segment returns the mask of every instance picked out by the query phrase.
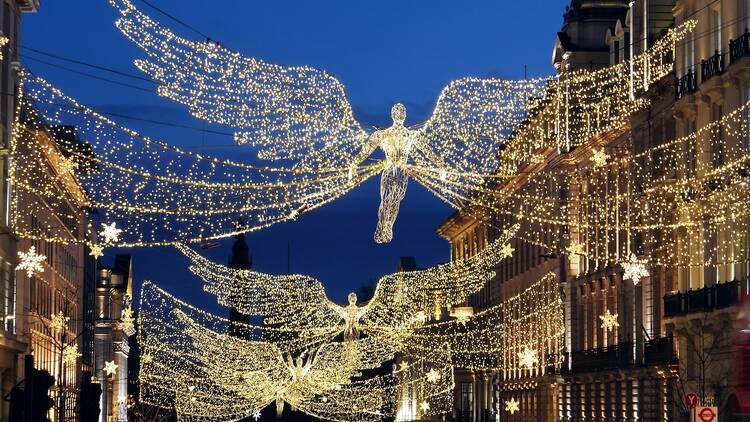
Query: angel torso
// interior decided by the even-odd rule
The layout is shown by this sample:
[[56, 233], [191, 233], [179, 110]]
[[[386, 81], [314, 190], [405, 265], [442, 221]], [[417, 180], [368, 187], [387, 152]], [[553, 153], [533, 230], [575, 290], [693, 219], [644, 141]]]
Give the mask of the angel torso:
[[398, 167], [406, 164], [413, 146], [414, 146], [414, 133], [402, 125], [395, 122], [392, 126], [388, 128], [380, 130], [372, 134], [379, 147], [383, 150], [386, 158], [386, 163], [387, 167]]

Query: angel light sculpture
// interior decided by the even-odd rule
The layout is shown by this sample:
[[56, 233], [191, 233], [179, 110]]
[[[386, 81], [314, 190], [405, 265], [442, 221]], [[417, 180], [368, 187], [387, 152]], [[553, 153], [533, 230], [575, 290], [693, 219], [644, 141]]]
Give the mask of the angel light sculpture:
[[[452, 200], [482, 185], [484, 177], [496, 171], [499, 149], [528, 113], [528, 108], [546, 92], [548, 79], [510, 81], [493, 78], [465, 78], [453, 82], [443, 89], [431, 117], [416, 127], [405, 127], [406, 107], [400, 103], [393, 106], [391, 112], [393, 123], [389, 128], [369, 130], [356, 119], [341, 83], [329, 73], [319, 69], [303, 66], [280, 66], [242, 55], [210, 41], [195, 42], [177, 35], [136, 8], [130, 0], [110, 0], [121, 16], [115, 23], [124, 35], [145, 51], [149, 59], [136, 60], [136, 66], [158, 84], [157, 93], [186, 106], [195, 118], [235, 128], [235, 141], [257, 148], [259, 159], [287, 161], [297, 170], [330, 175], [343, 174], [350, 182], [377, 149], [383, 150], [384, 158], [381, 163], [380, 202], [375, 242], [390, 243], [394, 224], [410, 178], [415, 180], [442, 198]], [[310, 198], [310, 205], [294, 212], [294, 217], [316, 205], [318, 198]]]

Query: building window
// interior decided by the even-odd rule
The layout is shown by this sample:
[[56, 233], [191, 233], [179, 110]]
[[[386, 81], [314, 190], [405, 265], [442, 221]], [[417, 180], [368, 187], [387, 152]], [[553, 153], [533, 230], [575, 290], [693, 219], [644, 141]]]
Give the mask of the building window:
[[685, 74], [689, 73], [690, 71], [694, 71], [695, 61], [695, 33], [693, 29], [687, 36], [686, 40], [683, 45], [683, 65]]
[[462, 421], [468, 421], [472, 420], [473, 410], [473, 384], [471, 383], [465, 382], [461, 384], [460, 388], [459, 409], [460, 413], [460, 417]]
[[721, 5], [719, 4], [710, 10], [711, 36], [711, 54], [722, 51], [722, 24]]

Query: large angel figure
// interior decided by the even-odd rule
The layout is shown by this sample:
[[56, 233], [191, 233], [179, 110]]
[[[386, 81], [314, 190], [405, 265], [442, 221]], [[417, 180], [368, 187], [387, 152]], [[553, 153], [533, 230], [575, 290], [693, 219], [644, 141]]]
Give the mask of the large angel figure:
[[[282, 341], [269, 341], [280, 328], [243, 325], [239, 328], [225, 319], [197, 310], [178, 300], [149, 282], [144, 282], [139, 318], [139, 345], [143, 353], [140, 376], [142, 401], [156, 406], [174, 408], [180, 420], [194, 421], [209, 420], [223, 421], [238, 420], [260, 412], [266, 406], [275, 403], [278, 416], [282, 413], [286, 403], [299, 410], [326, 420], [357, 421], [381, 420], [393, 413], [397, 390], [404, 381], [399, 372], [363, 377], [363, 370], [379, 367], [394, 356], [378, 353], [379, 345], [370, 338], [343, 342], [329, 341], [308, 349], [289, 348], [293, 344]], [[425, 386], [425, 395], [438, 401], [452, 391], [452, 373], [449, 362], [443, 365], [429, 365], [433, 371], [440, 370], [444, 377]], [[412, 365], [417, 377], [425, 377], [427, 370], [424, 365]], [[259, 331], [263, 333], [255, 338], [252, 334]]]
[[[110, 0], [121, 15], [116, 24], [123, 34], [145, 51], [147, 58], [136, 60], [136, 66], [157, 83], [159, 94], [186, 106], [195, 117], [234, 128], [236, 141], [258, 148], [258, 158], [287, 161], [294, 169], [328, 174], [342, 172], [351, 179], [377, 149], [383, 153], [380, 190], [381, 197], [375, 239], [379, 243], [391, 242], [394, 222], [411, 177], [443, 199], [454, 203], [482, 184], [484, 177], [496, 171], [499, 150], [546, 88], [546, 79], [513, 81], [490, 78], [465, 78], [450, 83], [441, 93], [431, 117], [416, 127], [405, 127], [406, 109], [403, 104], [395, 104], [390, 112], [394, 123], [389, 128], [371, 129], [356, 119], [341, 83], [328, 72], [307, 66], [281, 66], [243, 55], [210, 41], [194, 41], [181, 37], [137, 9], [130, 0]], [[450, 194], [440, 191], [449, 187]]]
[[386, 348], [397, 348], [402, 334], [410, 332], [444, 309], [464, 303], [470, 295], [480, 290], [495, 274], [494, 269], [502, 259], [509, 256], [507, 246], [518, 227], [513, 225], [482, 251], [469, 258], [435, 266], [424, 270], [400, 272], [384, 276], [378, 281], [373, 297], [366, 303], [358, 304], [356, 293], [349, 294], [347, 305], [341, 306], [327, 298], [322, 282], [306, 275], [273, 275], [247, 270], [234, 269], [212, 262], [186, 246], [177, 246], [190, 260], [190, 270], [205, 281], [204, 289], [217, 297], [220, 304], [232, 307], [245, 314], [264, 318], [264, 323], [271, 326], [282, 326], [300, 331], [303, 341], [323, 341], [320, 336], [343, 336], [345, 341], [356, 341], [362, 332], [366, 334], [378, 333], [378, 342]]

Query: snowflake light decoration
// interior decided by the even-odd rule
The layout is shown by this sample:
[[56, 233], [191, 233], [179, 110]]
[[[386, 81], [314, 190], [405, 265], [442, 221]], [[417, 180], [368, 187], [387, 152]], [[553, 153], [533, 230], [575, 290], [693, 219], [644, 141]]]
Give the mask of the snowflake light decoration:
[[134, 331], [134, 320], [132, 308], [128, 307], [122, 310], [121, 319], [117, 326], [118, 328], [130, 336]]
[[428, 381], [432, 383], [436, 383], [440, 378], [440, 373], [433, 368], [428, 372], [426, 377]]
[[520, 411], [520, 402], [516, 401], [515, 398], [512, 397], [509, 401], [505, 401], [505, 411], [509, 412], [512, 415]]
[[595, 150], [592, 156], [591, 155], [591, 160], [595, 168], [599, 168], [605, 166], [609, 157], [604, 151], [603, 149], [598, 149], [600, 150]]
[[606, 333], [612, 330], [616, 327], [619, 327], [619, 324], [617, 320], [619, 314], [614, 314], [610, 313], [609, 309], [607, 309], [604, 314], [599, 317], [602, 321], [601, 328], [605, 329]]
[[83, 355], [79, 351], [77, 343], [71, 345], [67, 345], [62, 349], [63, 362], [68, 365], [75, 365], [78, 358]]
[[43, 269], [42, 263], [46, 258], [46, 256], [36, 252], [35, 246], [31, 246], [27, 252], [18, 251], [20, 262], [17, 267], [17, 270], [25, 270], [28, 276], [31, 277], [36, 273], [40, 273], [44, 272], [44, 267]]
[[635, 254], [631, 253], [629, 260], [621, 263], [624, 271], [623, 278], [624, 280], [631, 279], [636, 286], [640, 281], [641, 278], [647, 277], [651, 274], [648, 271], [645, 266], [645, 261], [639, 260]]
[[261, 414], [260, 410], [255, 410], [252, 414], [253, 419], [257, 421], [261, 418]]
[[59, 312], [56, 314], [52, 314], [50, 320], [49, 328], [52, 333], [55, 334], [59, 333], [66, 329], [70, 318], [63, 314], [63, 312]]
[[576, 256], [585, 255], [585, 251], [582, 245], [578, 242], [574, 240], [573, 239], [570, 244], [566, 249], [567, 254], [570, 256]]
[[115, 374], [116, 374], [118, 366], [119, 365], [115, 364], [114, 360], [109, 361], [105, 362], [105, 367], [104, 365], [103, 371], [107, 376], [111, 376]]
[[103, 246], [98, 244], [91, 244], [90, 249], [89, 256], [96, 258], [102, 257], [104, 255], [103, 252]]
[[426, 401], [422, 401], [419, 405], [420, 410], [424, 413], [428, 412], [430, 410], [430, 406], [428, 402]]
[[518, 353], [519, 362], [520, 366], [525, 367], [529, 369], [533, 368], [538, 362], [537, 352], [530, 347], [525, 345], [525, 349]]
[[118, 241], [122, 230], [116, 227], [116, 222], [112, 222], [111, 224], [107, 224], [103, 223], [102, 226], [102, 232], [100, 233], [105, 243], [109, 244], [114, 243]]
[[510, 243], [504, 245], [500, 251], [500, 256], [503, 258], [511, 258], [515, 250], [511, 245]]

